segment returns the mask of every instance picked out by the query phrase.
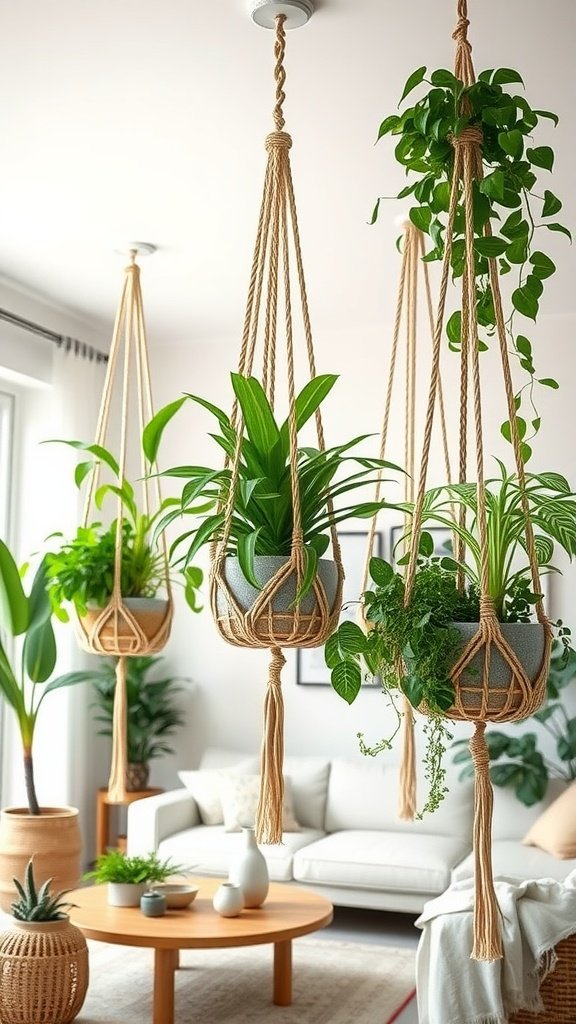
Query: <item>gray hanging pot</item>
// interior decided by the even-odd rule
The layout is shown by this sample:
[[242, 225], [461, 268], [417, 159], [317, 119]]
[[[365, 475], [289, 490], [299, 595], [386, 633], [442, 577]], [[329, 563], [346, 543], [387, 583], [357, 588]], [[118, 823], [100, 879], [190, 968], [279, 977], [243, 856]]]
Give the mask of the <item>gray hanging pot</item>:
[[[500, 623], [500, 629], [503, 637], [514, 652], [531, 683], [536, 683], [541, 673], [546, 643], [546, 628], [540, 623]], [[486, 721], [493, 717], [499, 717], [508, 701], [508, 692], [513, 679], [510, 667], [498, 649], [492, 644], [490, 665], [489, 698]], [[484, 645], [474, 657], [457, 683], [463, 707], [474, 717], [482, 705], [482, 695], [485, 687], [484, 674]], [[478, 623], [470, 622], [463, 623], [454, 622], [450, 625], [458, 631], [462, 639], [462, 650], [478, 631]], [[512, 712], [521, 701], [513, 702]]]

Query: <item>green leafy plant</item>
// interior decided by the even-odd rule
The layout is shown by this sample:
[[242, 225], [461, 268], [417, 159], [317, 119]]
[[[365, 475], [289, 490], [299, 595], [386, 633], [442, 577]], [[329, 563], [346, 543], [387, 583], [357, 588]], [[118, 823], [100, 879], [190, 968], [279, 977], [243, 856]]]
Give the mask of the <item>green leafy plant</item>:
[[160, 860], [154, 851], [146, 856], [129, 856], [117, 850], [109, 850], [97, 858], [94, 870], [88, 872], [84, 875], [85, 880], [93, 880], [96, 884], [111, 883], [133, 884], [165, 882], [172, 875], [185, 873], [188, 869], [180, 865], [174, 864], [170, 859]]
[[18, 920], [29, 922], [43, 922], [63, 920], [68, 919], [66, 911], [76, 905], [62, 899], [70, 890], [61, 891], [56, 894], [50, 893], [50, 887], [53, 879], [49, 878], [38, 889], [35, 883], [33, 865], [33, 857], [27, 864], [23, 885], [17, 878], [13, 879], [20, 898], [11, 904], [12, 916]]
[[[232, 385], [242, 414], [239, 474], [227, 554], [237, 556], [246, 579], [260, 590], [260, 585], [254, 573], [254, 556], [259, 555], [291, 555], [293, 514], [288, 420], [279, 425], [259, 380], [232, 373]], [[299, 600], [311, 589], [319, 560], [329, 547], [329, 528], [352, 518], [371, 518], [384, 503], [366, 502], [346, 505], [329, 510], [328, 503], [376, 481], [374, 474], [385, 468], [399, 468], [381, 460], [349, 453], [369, 435], [363, 435], [325, 451], [310, 447], [299, 448], [297, 468], [306, 568], [298, 596]], [[195, 512], [194, 503], [200, 499], [218, 509], [177, 538], [171, 546], [171, 556], [184, 545], [188, 549], [177, 562], [187, 570], [201, 546], [221, 539], [225, 516], [223, 509], [229, 493], [232, 470], [186, 465], [166, 470], [164, 475], [186, 480], [179, 507], [168, 512], [157, 526], [160, 531], [182, 517]], [[209, 410], [219, 423], [219, 433], [210, 435], [231, 460], [234, 456], [239, 437], [225, 412], [199, 396], [187, 395], [160, 411], [144, 432], [144, 447], [148, 458], [153, 462], [164, 427], [188, 399]], [[337, 376], [321, 375], [311, 380], [296, 398], [296, 425], [298, 432], [316, 412], [335, 384]]]
[[[427, 67], [420, 67], [408, 77], [400, 103], [424, 82], [431, 88], [412, 106], [385, 118], [379, 127], [378, 140], [389, 135], [398, 139], [394, 156], [416, 179], [401, 190], [397, 198], [413, 197], [416, 203], [409, 212], [410, 220], [431, 239], [431, 248], [424, 258], [428, 261], [443, 259], [454, 163], [453, 140], [470, 128], [480, 129], [483, 172], [473, 185], [476, 313], [480, 330], [479, 348], [487, 348], [487, 341], [495, 332], [495, 312], [489, 273], [489, 258], [497, 259], [500, 273], [515, 275], [515, 286], [512, 291], [512, 313], [507, 323], [510, 346], [528, 379], [515, 396], [518, 410], [528, 398], [528, 415], [518, 417], [525, 462], [532, 452], [528, 440], [540, 429], [540, 418], [534, 404], [535, 384], [556, 389], [559, 384], [552, 378], [536, 376], [531, 340], [516, 328], [517, 315], [536, 322], [546, 280], [556, 272], [555, 263], [537, 244], [537, 239], [548, 231], [565, 233], [571, 240], [570, 230], [555, 219], [563, 203], [550, 189], [538, 185], [537, 177], [554, 169], [554, 151], [548, 146], [533, 146], [532, 132], [544, 118], [558, 124], [558, 117], [550, 111], [533, 109], [515, 87], [524, 85], [519, 72], [506, 68], [483, 71], [473, 85], [466, 87], [447, 69], [434, 70], [427, 78]], [[454, 279], [463, 276], [465, 215], [461, 182], [452, 236], [451, 268]], [[462, 313], [456, 309], [445, 326], [450, 349], [460, 350]], [[503, 435], [510, 441], [510, 424], [507, 420], [502, 427]], [[379, 212], [379, 199], [371, 216], [374, 224]]]
[[[65, 441], [71, 447], [91, 455], [90, 461], [83, 461], [76, 466], [75, 481], [79, 487], [102, 463], [115, 475], [117, 483], [103, 483], [95, 492], [95, 504], [99, 510], [108, 496], [121, 501], [123, 511], [122, 528], [121, 590], [123, 597], [154, 597], [164, 582], [164, 566], [163, 555], [153, 536], [156, 525], [167, 509], [180, 502], [168, 497], [153, 514], [140, 512], [133, 485], [121, 476], [118, 461], [104, 446], [74, 441]], [[46, 554], [46, 561], [50, 596], [55, 614], [65, 622], [68, 617], [65, 607], [66, 602], [72, 603], [80, 616], [86, 615], [88, 605], [103, 607], [110, 601], [114, 582], [115, 550], [118, 520], [114, 520], [107, 528], [100, 521], [78, 529], [76, 536], [70, 541], [63, 543], [59, 550]], [[196, 600], [197, 589], [202, 579], [201, 570], [194, 569], [185, 577], [185, 593], [188, 604], [195, 611], [200, 610]]]
[[[165, 741], [186, 722], [183, 715], [173, 702], [173, 697], [180, 689], [175, 678], [148, 679], [148, 675], [163, 658], [150, 656], [128, 658], [126, 683], [127, 697], [127, 758], [129, 763], [143, 764], [164, 754], [173, 753], [173, 748]], [[112, 737], [113, 706], [116, 683], [116, 659], [103, 659], [100, 667], [93, 672], [93, 682], [96, 699], [95, 705], [99, 712], [93, 720], [103, 725], [98, 734]]]
[[[576, 779], [576, 717], [568, 717], [562, 698], [562, 691], [573, 684], [576, 674], [576, 653], [571, 649], [567, 655], [564, 645], [558, 640], [554, 643], [547, 685], [547, 695], [545, 703], [531, 718], [514, 724], [509, 734], [494, 729], [486, 733], [486, 740], [491, 763], [490, 772], [491, 780], [495, 785], [513, 789], [519, 801], [530, 807], [544, 798], [551, 778], [560, 778], [569, 781]], [[531, 731], [518, 734], [531, 721], [538, 722], [553, 739], [556, 750], [557, 760], [553, 761], [543, 755], [539, 747], [539, 736]], [[455, 751], [454, 762], [463, 766], [460, 778], [473, 776], [473, 766], [467, 741], [461, 740], [453, 744]], [[566, 628], [559, 622], [560, 629]]]
[[[350, 704], [358, 696], [364, 671], [379, 677], [395, 708], [396, 717], [393, 735], [372, 749], [361, 743], [366, 754], [389, 747], [400, 726], [401, 713], [394, 698], [403, 693], [416, 709], [424, 704], [429, 719], [426, 763], [431, 788], [425, 810], [435, 809], [444, 791], [445, 773], [442, 760], [449, 734], [441, 718], [454, 703], [455, 692], [449, 674], [463, 642], [451, 623], [479, 621], [480, 547], [478, 536], [476, 487], [472, 483], [431, 489], [426, 493], [421, 524], [445, 526], [465, 542], [466, 557], [462, 562], [451, 556], [435, 556], [432, 536], [424, 529], [419, 539], [419, 556], [411, 599], [405, 605], [405, 580], [389, 563], [375, 557], [370, 562], [370, 576], [375, 585], [361, 596], [364, 614], [370, 627], [366, 633], [354, 623], [344, 621], [326, 643], [325, 656], [335, 691]], [[536, 548], [540, 569], [549, 572], [557, 571], [551, 563], [556, 541], [571, 557], [576, 551], [576, 502], [566, 480], [560, 474], [528, 474], [524, 490], [499, 462], [501, 477], [486, 481], [487, 547], [490, 596], [500, 622], [528, 622], [540, 595], [534, 592], [525, 549], [525, 519], [522, 507], [523, 497], [536, 530]], [[569, 630], [559, 624], [559, 638], [567, 659], [571, 656]], [[458, 508], [464, 508], [469, 518], [466, 526], [458, 523]], [[457, 586], [460, 573], [464, 581], [463, 589]], [[406, 563], [408, 556], [402, 556], [397, 564]], [[405, 505], [405, 511], [411, 513], [412, 505]], [[403, 542], [411, 539], [409, 530]]]
[[[57, 655], [56, 644], [52, 622], [52, 608], [47, 592], [47, 579], [46, 560], [42, 560], [35, 574], [29, 594], [25, 593], [18, 567], [6, 544], [0, 540], [0, 690], [4, 698], [16, 715], [22, 742], [26, 791], [30, 814], [40, 814], [34, 779], [33, 744], [38, 715], [45, 697], [55, 689], [87, 681], [92, 677], [90, 672], [79, 671], [67, 673], [50, 680], [55, 668]], [[11, 660], [11, 653], [14, 646], [11, 638], [22, 638], [21, 648]]]

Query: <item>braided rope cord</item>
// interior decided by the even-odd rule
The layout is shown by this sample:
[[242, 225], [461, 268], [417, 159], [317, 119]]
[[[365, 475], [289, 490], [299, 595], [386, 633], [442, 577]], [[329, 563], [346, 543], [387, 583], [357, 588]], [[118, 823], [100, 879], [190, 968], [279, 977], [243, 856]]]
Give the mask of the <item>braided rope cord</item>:
[[[166, 536], [161, 537], [162, 583], [167, 596], [157, 612], [137, 612], [128, 608], [124, 601], [121, 590], [123, 524], [125, 516], [122, 500], [118, 496], [113, 590], [110, 601], [102, 611], [89, 610], [86, 616], [78, 620], [77, 631], [82, 647], [92, 653], [118, 656], [117, 674], [114, 702], [111, 771], [108, 786], [110, 799], [117, 801], [125, 799], [125, 781], [127, 760], [126, 735], [127, 721], [126, 656], [147, 655], [161, 650], [167, 641], [170, 631], [173, 613], [173, 603]], [[97, 422], [95, 444], [105, 447], [117, 375], [121, 374], [121, 402], [119, 452], [119, 487], [123, 487], [126, 481], [126, 465], [131, 402], [132, 364], [135, 364], [137, 416], [141, 434], [144, 426], [153, 416], [153, 401], [139, 269], [135, 261], [136, 252], [131, 252], [131, 264], [126, 269], [114, 326], [109, 360]], [[158, 473], [149, 481], [147, 475], [151, 468], [141, 454], [143, 515], [150, 516], [152, 507], [159, 508], [162, 501], [161, 486]], [[101, 465], [99, 461], [91, 475], [84, 506], [83, 525], [88, 526], [98, 487]]]
[[[491, 830], [492, 796], [485, 733], [486, 721], [514, 721], [530, 716], [541, 704], [545, 689], [552, 637], [541, 599], [536, 606], [537, 619], [543, 627], [543, 655], [537, 676], [531, 679], [503, 634], [490, 595], [490, 588], [483, 441], [481, 381], [477, 335], [477, 322], [474, 265], [473, 182], [482, 176], [482, 133], [471, 126], [454, 139], [454, 164], [433, 350], [433, 358], [419, 480], [413, 520], [409, 564], [406, 579], [406, 602], [412, 597], [423, 511], [432, 428], [440, 374], [440, 347], [456, 210], [461, 188], [465, 219], [465, 268], [462, 281], [462, 329], [460, 391], [459, 482], [467, 478], [468, 386], [470, 380], [476, 455], [477, 526], [480, 552], [480, 620], [476, 633], [464, 647], [451, 672], [457, 697], [447, 717], [475, 722], [475, 733], [470, 745], [475, 769], [475, 809], [474, 832], [475, 864], [475, 910], [473, 959], [492, 960], [503, 956], [491, 864]], [[525, 487], [525, 476], [506, 338], [506, 332], [496, 261], [489, 258], [490, 280], [495, 311], [503, 380], [516, 469], [522, 493]], [[467, 86], [475, 81], [470, 44], [467, 38], [468, 21], [466, 0], [458, 0], [458, 21], [454, 35], [456, 43], [455, 75]], [[535, 592], [540, 593], [537, 556], [526, 493], [521, 494], [525, 525], [526, 551]], [[490, 682], [494, 650], [509, 669], [510, 681], [507, 686]], [[463, 545], [457, 545], [458, 558], [464, 555]]]
[[[261, 758], [261, 788], [256, 820], [257, 841], [276, 844], [282, 839], [283, 762], [283, 706], [280, 674], [285, 661], [281, 647], [317, 647], [324, 642], [337, 624], [342, 597], [343, 572], [336, 526], [330, 526], [330, 536], [336, 568], [335, 595], [328, 593], [318, 574], [304, 602], [285, 609], [282, 594], [289, 587], [299, 590], [307, 568], [299, 488], [292, 262], [296, 272], [310, 378], [317, 376], [289, 152], [293, 140], [284, 130], [285, 40], [284, 15], [277, 16], [274, 49], [275, 106], [273, 112], [274, 131], [266, 137], [267, 165], [250, 276], [238, 371], [245, 378], [253, 374], [259, 335], [263, 334], [262, 385], [273, 409], [275, 404], [279, 325], [282, 320], [286, 357], [290, 483], [293, 522], [290, 554], [259, 592], [248, 609], [242, 606], [227, 576], [227, 563], [242, 461], [244, 425], [238, 402], [234, 401], [231, 423], [237, 435], [233, 454], [224, 461], [230, 475], [227, 493], [218, 507], [223, 516], [222, 530], [211, 546], [210, 604], [217, 627], [224, 639], [237, 646], [270, 649], [271, 654], [264, 714], [265, 722]], [[318, 449], [325, 450], [321, 413], [318, 409], [315, 416]], [[329, 516], [334, 512], [331, 502], [326, 506]]]

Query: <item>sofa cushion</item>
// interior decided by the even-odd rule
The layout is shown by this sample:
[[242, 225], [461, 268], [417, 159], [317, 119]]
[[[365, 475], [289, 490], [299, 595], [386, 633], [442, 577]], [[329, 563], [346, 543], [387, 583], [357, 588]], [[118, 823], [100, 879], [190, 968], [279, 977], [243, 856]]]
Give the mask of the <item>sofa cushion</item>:
[[[261, 781], [261, 775], [233, 775], [229, 773], [222, 773], [220, 789], [224, 819], [225, 832], [238, 832], [244, 827], [254, 827], [260, 795]], [[289, 778], [285, 776], [282, 812], [282, 827], [284, 832], [300, 832], [300, 826], [295, 817], [293, 805], [291, 782]]]
[[[576, 860], [558, 860], [540, 849], [523, 847], [519, 840], [499, 840], [492, 843], [492, 859], [494, 876], [505, 876], [520, 880], [550, 878], [562, 882], [570, 872], [576, 869]], [[471, 876], [474, 870], [474, 858], [472, 853], [452, 871], [452, 880], [458, 880]]]
[[[192, 874], [223, 876], [227, 875], [231, 865], [241, 854], [244, 848], [244, 836], [240, 833], [227, 833], [222, 826], [199, 826], [172, 835], [159, 844], [158, 853], [161, 858], [170, 857], [179, 864], [186, 865]], [[266, 859], [271, 880], [276, 881], [291, 881], [293, 877], [293, 855], [300, 847], [315, 841], [324, 834], [318, 830], [304, 829], [300, 832], [283, 834], [282, 845], [263, 845], [259, 846]]]
[[313, 756], [309, 757], [287, 756], [284, 760], [284, 774], [290, 778], [296, 819], [302, 827], [324, 830], [330, 763], [327, 759]]
[[523, 840], [524, 845], [535, 846], [559, 859], [576, 859], [576, 783], [572, 783], [536, 820]]
[[527, 831], [546, 809], [565, 791], [569, 783], [561, 779], [553, 779], [549, 781], [545, 798], [541, 801], [528, 808], [520, 802], [511, 788], [494, 786], [494, 802], [492, 828], [492, 835], [494, 840], [521, 840]]
[[[346, 760], [337, 758], [333, 760], [330, 773], [326, 814], [326, 831], [333, 832], [349, 829], [376, 830], [442, 836], [457, 836], [467, 840], [471, 833], [473, 818], [473, 780], [458, 781], [456, 774], [447, 764], [448, 794], [434, 813], [425, 815], [423, 821], [403, 821], [398, 818], [399, 768], [384, 761]], [[423, 805], [427, 788], [421, 772], [418, 779], [418, 806]]]
[[449, 885], [451, 870], [469, 851], [471, 845], [462, 839], [444, 836], [412, 834], [404, 832], [381, 832], [374, 830], [348, 830], [334, 833], [316, 841], [299, 850], [294, 857], [294, 879], [303, 882], [355, 888], [430, 894], [440, 893]]
[[224, 779], [237, 775], [244, 775], [254, 771], [258, 760], [254, 757], [244, 759], [227, 768], [212, 768], [193, 770], [178, 770], [178, 778], [195, 799], [202, 821], [206, 825], [214, 825], [223, 824], [224, 816], [221, 795], [221, 787]]

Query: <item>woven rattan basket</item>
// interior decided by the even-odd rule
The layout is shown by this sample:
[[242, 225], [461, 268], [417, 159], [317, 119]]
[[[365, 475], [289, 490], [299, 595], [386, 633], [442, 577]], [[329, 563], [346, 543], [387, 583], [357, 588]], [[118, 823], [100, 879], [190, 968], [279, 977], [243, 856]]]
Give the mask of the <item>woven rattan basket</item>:
[[0, 1024], [69, 1024], [78, 1014], [84, 1002], [88, 984], [88, 954], [86, 942], [80, 930], [67, 919], [40, 923], [14, 922], [11, 927], [0, 935]]
[[558, 959], [555, 969], [545, 978], [539, 991], [545, 1007], [542, 1013], [536, 1014], [524, 1010], [517, 1012], [509, 1018], [509, 1024], [574, 1024], [576, 1020], [576, 933], [558, 944], [556, 951]]

